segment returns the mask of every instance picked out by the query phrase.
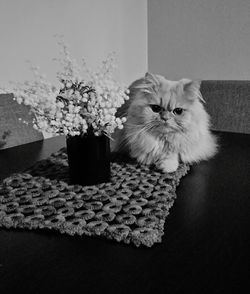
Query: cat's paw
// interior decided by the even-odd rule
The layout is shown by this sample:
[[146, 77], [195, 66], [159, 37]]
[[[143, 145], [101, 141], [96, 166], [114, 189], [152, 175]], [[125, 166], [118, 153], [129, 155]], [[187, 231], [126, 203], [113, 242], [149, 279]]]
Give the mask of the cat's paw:
[[178, 160], [174, 159], [166, 159], [162, 161], [161, 161], [158, 166], [163, 172], [167, 173], [171, 173], [176, 171], [179, 165]]

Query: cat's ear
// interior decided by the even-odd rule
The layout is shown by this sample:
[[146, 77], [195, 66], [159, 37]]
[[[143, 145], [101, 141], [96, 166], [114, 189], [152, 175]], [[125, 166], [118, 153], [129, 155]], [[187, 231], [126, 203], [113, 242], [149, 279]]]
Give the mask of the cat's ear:
[[129, 88], [130, 92], [130, 93], [139, 91], [145, 93], [152, 94], [154, 92], [154, 88], [153, 84], [145, 79], [145, 77], [142, 78], [137, 80], [132, 83]]
[[182, 78], [181, 83], [183, 87], [183, 91], [190, 100], [198, 99], [205, 103], [205, 102], [201, 94], [200, 90], [201, 82], [200, 80], [195, 80], [183, 79]]
[[158, 75], [155, 75], [149, 72], [146, 72], [145, 77], [144, 77], [146, 81], [152, 83], [154, 85], [159, 86], [159, 84], [160, 84], [158, 79], [157, 76]]
[[156, 89], [159, 83], [156, 78], [155, 75], [151, 74], [152, 73], [147, 72], [144, 77], [134, 82], [130, 87], [130, 89], [139, 90], [144, 93], [148, 93], [151, 94], [154, 92], [156, 92]]
[[145, 73], [145, 78], [148, 79], [154, 79], [154, 75], [152, 73], [148, 72]]

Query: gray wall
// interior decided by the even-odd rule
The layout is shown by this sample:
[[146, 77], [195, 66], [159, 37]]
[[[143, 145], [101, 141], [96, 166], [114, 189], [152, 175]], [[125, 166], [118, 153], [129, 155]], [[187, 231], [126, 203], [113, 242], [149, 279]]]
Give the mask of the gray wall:
[[[1, 38], [0, 55], [0, 87], [7, 87], [9, 80], [21, 82], [34, 78], [25, 60], [30, 60], [33, 65], [40, 66], [42, 73], [46, 74], [48, 80], [57, 83], [56, 73], [59, 65], [51, 60], [59, 55], [59, 48], [54, 37], [55, 34], [63, 34], [73, 56], [81, 65], [81, 59], [84, 57], [90, 69], [96, 70], [109, 53], [116, 52], [118, 66], [115, 72], [116, 78], [128, 86], [132, 81], [145, 74], [148, 68], [147, 61], [147, 0], [73, 0], [69, 1], [63, 0], [0, 0], [0, 34]], [[0, 117], [10, 120], [9, 115], [3, 116], [3, 108], [0, 107]], [[23, 128], [23, 124], [17, 121], [17, 127]], [[51, 135], [44, 133], [44, 138]], [[6, 120], [6, 124], [11, 123]]]
[[20, 81], [33, 78], [25, 62], [28, 58], [33, 64], [41, 67], [41, 71], [47, 74], [49, 80], [54, 81], [57, 69], [56, 63], [50, 61], [59, 55], [59, 49], [53, 36], [55, 34], [63, 34], [70, 47], [73, 56], [80, 62], [84, 56], [89, 67], [95, 69], [108, 54], [114, 50], [117, 54], [117, 60], [118, 64], [117, 75], [123, 83], [130, 83], [147, 71], [147, 0], [67, 0], [0, 0], [0, 34], [1, 38], [0, 55], [0, 86], [11, 80]]
[[184, 77], [212, 80], [250, 80], [250, 0], [148, 0], [148, 54], [149, 70], [153, 72], [165, 75], [169, 79], [177, 79]]

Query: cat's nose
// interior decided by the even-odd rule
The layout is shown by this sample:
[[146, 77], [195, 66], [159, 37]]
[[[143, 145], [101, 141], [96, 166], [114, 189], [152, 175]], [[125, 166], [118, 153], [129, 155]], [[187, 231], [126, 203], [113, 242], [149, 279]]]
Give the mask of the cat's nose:
[[171, 118], [171, 115], [170, 114], [165, 112], [166, 113], [162, 113], [161, 116], [162, 120], [167, 121]]

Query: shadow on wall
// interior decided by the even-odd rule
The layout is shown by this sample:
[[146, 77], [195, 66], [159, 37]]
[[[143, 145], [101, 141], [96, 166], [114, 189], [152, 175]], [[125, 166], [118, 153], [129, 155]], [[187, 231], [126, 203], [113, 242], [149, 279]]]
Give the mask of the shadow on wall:
[[[33, 116], [29, 112], [29, 107], [23, 105], [19, 105], [16, 101], [13, 100], [13, 94], [1, 94], [0, 97], [0, 149], [4, 149], [28, 143], [35, 141], [43, 140], [43, 134], [35, 130], [32, 126], [32, 122]], [[27, 125], [20, 121], [19, 119], [21, 119], [30, 123]]]
[[1, 138], [0, 139], [0, 149], [5, 145], [7, 144], [7, 140], [11, 133], [11, 131], [9, 130], [6, 131], [5, 130]]

